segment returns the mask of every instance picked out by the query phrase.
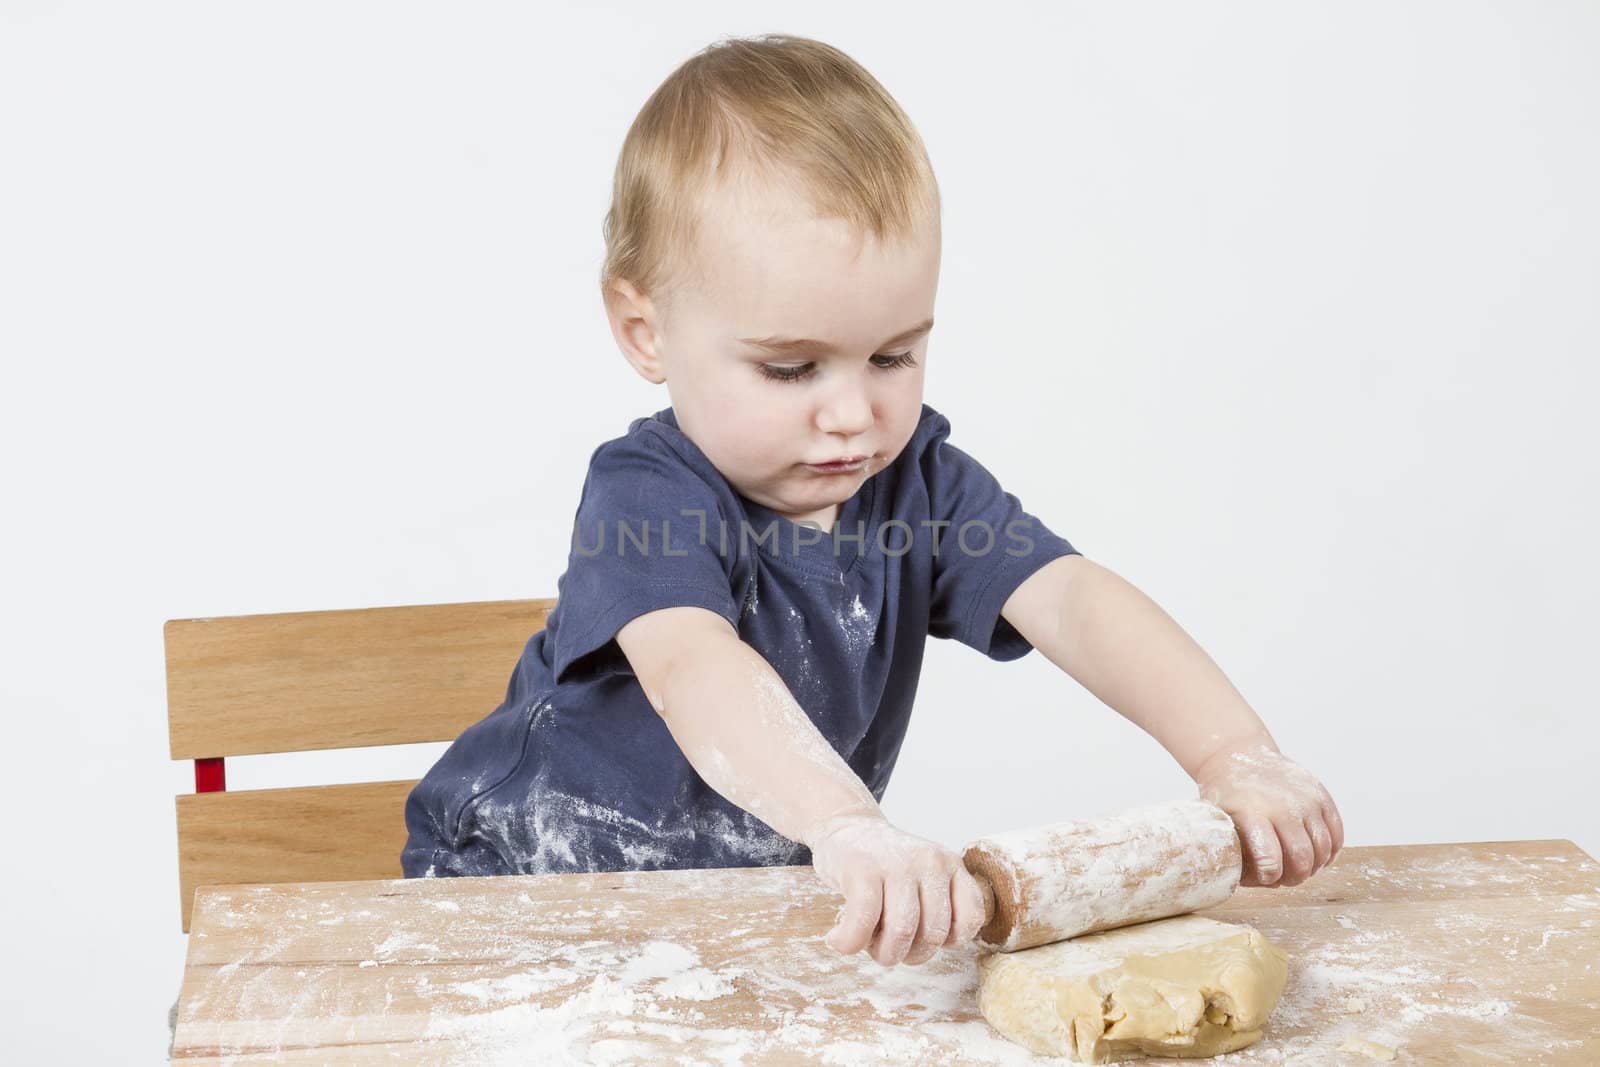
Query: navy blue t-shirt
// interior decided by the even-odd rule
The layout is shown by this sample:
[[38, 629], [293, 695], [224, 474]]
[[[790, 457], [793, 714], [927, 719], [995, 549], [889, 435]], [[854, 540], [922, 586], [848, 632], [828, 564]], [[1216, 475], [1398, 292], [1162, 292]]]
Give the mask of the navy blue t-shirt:
[[678, 426], [671, 408], [631, 421], [626, 435], [603, 443], [593, 453], [576, 516], [571, 554], [545, 627], [528, 640], [499, 708], [461, 734], [408, 796], [402, 868], [406, 877], [722, 867], [809, 863], [809, 851], [722, 797], [698, 776], [649, 702], [613, 637], [626, 622], [655, 609], [692, 604], [715, 612], [772, 665], [822, 734], [881, 801], [906, 732], [928, 635], [961, 641], [997, 661], [1015, 660], [1032, 646], [999, 613], [1019, 584], [1047, 562], [1077, 550], [1033, 516], [974, 458], [948, 442], [949, 420], [924, 403], [918, 426], [904, 451], [840, 507], [833, 531], [795, 523], [738, 494]]

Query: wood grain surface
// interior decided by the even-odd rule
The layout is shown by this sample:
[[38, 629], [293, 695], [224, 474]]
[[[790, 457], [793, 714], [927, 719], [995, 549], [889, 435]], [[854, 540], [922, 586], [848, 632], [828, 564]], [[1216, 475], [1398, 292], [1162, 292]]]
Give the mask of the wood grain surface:
[[400, 857], [408, 835], [402, 813], [415, 780], [392, 781], [179, 795], [176, 800], [179, 853], [179, 884], [183, 931], [189, 932], [195, 887], [202, 885], [399, 878], [402, 874]]
[[[975, 945], [942, 952], [923, 967], [883, 968], [863, 954], [840, 958], [819, 940], [836, 918], [840, 901], [806, 867], [205, 887], [198, 889], [173, 1058], [181, 1064], [491, 1064], [632, 1063], [1047, 1064], [999, 1037], [976, 1011]], [[1600, 1064], [1600, 865], [1568, 841], [1522, 842], [1349, 848], [1310, 883], [1291, 889], [1243, 889], [1204, 915], [1253, 925], [1290, 954], [1289, 982], [1260, 1044], [1209, 1062], [1221, 1064], [1342, 1064], [1373, 1062], [1339, 1047], [1354, 1037], [1396, 1048], [1399, 1064]]]
[[547, 598], [170, 620], [164, 625], [170, 752], [174, 760], [453, 740], [461, 731], [495, 709], [528, 639], [543, 627], [556, 600]]

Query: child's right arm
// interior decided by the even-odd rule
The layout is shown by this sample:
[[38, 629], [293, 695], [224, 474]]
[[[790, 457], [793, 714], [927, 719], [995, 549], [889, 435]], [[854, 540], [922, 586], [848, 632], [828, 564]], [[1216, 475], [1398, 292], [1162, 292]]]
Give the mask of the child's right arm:
[[832, 948], [849, 955], [869, 945], [871, 956], [883, 965], [924, 963], [941, 947], [970, 941], [985, 920], [981, 892], [955, 852], [890, 825], [869, 790], [806, 716], [772, 666], [713, 611], [687, 606], [654, 610], [631, 620], [615, 637], [647, 696], [692, 766], [711, 787], [782, 834], [811, 848], [816, 873], [846, 898], [843, 916], [826, 938]]

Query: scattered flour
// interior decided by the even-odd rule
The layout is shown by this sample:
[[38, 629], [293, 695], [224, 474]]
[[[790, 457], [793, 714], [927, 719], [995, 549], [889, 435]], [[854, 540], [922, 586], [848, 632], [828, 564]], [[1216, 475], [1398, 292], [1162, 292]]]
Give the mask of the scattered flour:
[[851, 654], [859, 656], [871, 645], [876, 635], [876, 621], [856, 594], [849, 605], [834, 612], [834, 618], [846, 647]]
[[[838, 902], [808, 867], [609, 876], [575, 874], [565, 897], [551, 901], [547, 882], [486, 878], [484, 888], [426, 880], [388, 883], [362, 907], [350, 908], [348, 887], [206, 887], [198, 897], [190, 966], [179, 1044], [215, 1049], [219, 1059], [273, 1059], [289, 1047], [383, 1042], [403, 1027], [432, 1065], [817, 1063], [857, 1067], [894, 1064], [1050, 1064], [996, 1035], [976, 1011], [975, 946], [943, 952], [921, 967], [882, 968], [865, 956], [840, 957], [820, 944]], [[1465, 877], [1493, 887], [1492, 875], [1520, 865], [1485, 862], [1465, 850], [1428, 863], [1356, 863], [1320, 884], [1339, 903], [1286, 912], [1263, 905], [1272, 889], [1239, 894], [1212, 917], [1250, 922], [1290, 954], [1289, 981], [1262, 1043], [1211, 1061], [1219, 1066], [1350, 1064], [1345, 1042], [1363, 1041], [1397, 1050], [1398, 1062], [1434, 1062], [1426, 1054], [1453, 1041], [1502, 1050], [1506, 1063], [1578, 1062], [1596, 1049], [1555, 1024], [1592, 979], [1584, 967], [1599, 955], [1593, 893], [1570, 891], [1577, 859], [1566, 865], [1563, 891], [1541, 895], [1526, 887], [1543, 873], [1535, 857], [1522, 860], [1523, 881], [1498, 895], [1454, 897], [1447, 909], [1426, 903]], [[1367, 881], [1401, 887], [1416, 903], [1395, 911], [1360, 904]], [[1537, 986], [1518, 989], [1499, 962], [1514, 947], [1539, 968]], [[337, 938], [351, 956], [330, 960], [330, 919], [343, 919]], [[683, 935], [691, 909], [701, 932]]]

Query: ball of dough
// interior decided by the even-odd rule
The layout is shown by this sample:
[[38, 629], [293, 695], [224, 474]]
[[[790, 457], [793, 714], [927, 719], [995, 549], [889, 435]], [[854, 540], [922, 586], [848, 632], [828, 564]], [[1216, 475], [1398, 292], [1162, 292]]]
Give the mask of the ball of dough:
[[1095, 1064], [1144, 1056], [1203, 1057], [1234, 1051], [1257, 1041], [1287, 978], [1287, 956], [1252, 927], [1184, 914], [1015, 952], [980, 956], [979, 1008], [990, 1023], [1005, 1036], [1035, 1052]]

